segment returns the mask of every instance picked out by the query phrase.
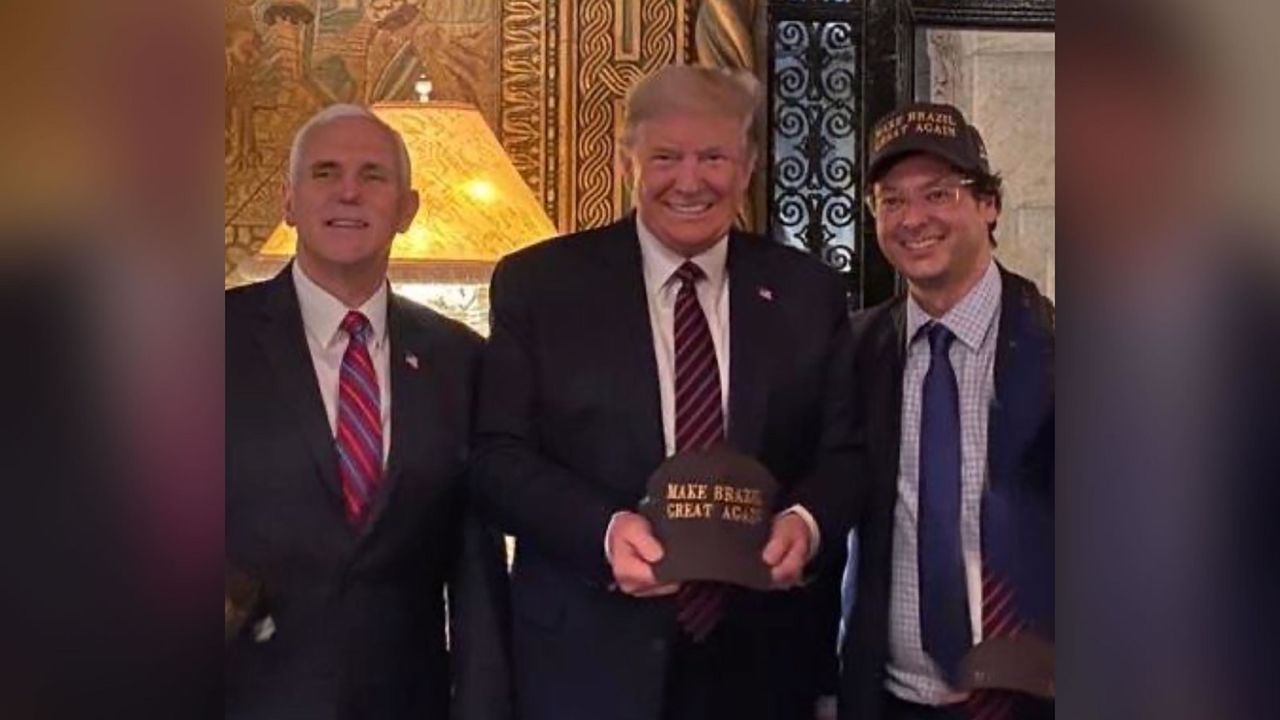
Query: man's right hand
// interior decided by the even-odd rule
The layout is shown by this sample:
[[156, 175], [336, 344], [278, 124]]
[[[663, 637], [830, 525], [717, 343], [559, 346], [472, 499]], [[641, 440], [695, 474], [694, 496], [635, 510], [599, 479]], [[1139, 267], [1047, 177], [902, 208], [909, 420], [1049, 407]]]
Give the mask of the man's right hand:
[[655, 597], [673, 594], [679, 590], [679, 583], [662, 584], [657, 581], [652, 570], [652, 564], [658, 562], [663, 556], [663, 547], [653, 535], [648, 520], [639, 514], [625, 511], [616, 514], [611, 521], [606, 538], [607, 553], [617, 587], [623, 592], [636, 597]]

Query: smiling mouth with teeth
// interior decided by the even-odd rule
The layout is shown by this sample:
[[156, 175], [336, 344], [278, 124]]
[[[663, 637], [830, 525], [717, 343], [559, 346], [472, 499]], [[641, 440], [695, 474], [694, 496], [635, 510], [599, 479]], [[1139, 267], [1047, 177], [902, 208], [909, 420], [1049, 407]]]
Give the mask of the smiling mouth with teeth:
[[325, 226], [330, 227], [348, 229], [363, 229], [368, 227], [368, 223], [362, 220], [350, 219], [332, 219], [326, 221]]
[[711, 204], [698, 204], [696, 205], [668, 205], [668, 209], [678, 214], [690, 215], [694, 215], [702, 213], [710, 209]]
[[910, 239], [902, 242], [902, 245], [908, 249], [915, 250], [931, 247], [941, 242], [943, 237], [929, 237], [927, 238]]

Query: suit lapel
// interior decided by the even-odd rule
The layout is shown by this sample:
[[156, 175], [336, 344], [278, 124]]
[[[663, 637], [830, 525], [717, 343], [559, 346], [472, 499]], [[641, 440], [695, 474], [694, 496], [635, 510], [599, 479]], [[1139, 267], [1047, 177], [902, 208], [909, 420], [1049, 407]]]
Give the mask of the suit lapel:
[[994, 374], [995, 395], [989, 412], [988, 454], [991, 486], [999, 491], [1001, 483], [1015, 476], [1018, 462], [1017, 449], [1028, 444], [1030, 435], [1038, 431], [1041, 419], [1047, 411], [1052, 385], [1052, 341], [1038, 319], [1041, 301], [1033, 286], [1001, 268], [1003, 282]]
[[388, 291], [388, 307], [389, 374], [391, 407], [391, 437], [385, 473], [371, 506], [370, 515], [364, 526], [362, 536], [368, 537], [383, 517], [398, 487], [403, 480], [405, 457], [412, 445], [430, 445], [433, 438], [432, 414], [439, 403], [427, 374], [426, 360], [432, 356], [428, 337], [423, 333], [415, 332], [405, 318], [398, 297]]
[[[866, 394], [867, 402], [859, 404], [866, 410], [864, 440], [871, 457], [871, 510], [866, 528], [857, 530], [865, 538], [866, 550], [874, 560], [867, 566], [883, 568], [884, 572], [869, 574], [868, 607], [881, 619], [872, 624], [881, 628], [888, 622], [891, 598], [891, 574], [894, 519], [898, 496], [901, 447], [901, 421], [906, 350], [905, 342], [906, 324], [905, 297], [899, 295], [885, 311], [889, 317], [872, 317], [865, 331], [868, 335], [857, 342], [871, 344], [859, 351], [860, 361], [856, 370], [864, 376], [856, 381]], [[883, 629], [881, 629], [879, 652], [885, 652]]]
[[665, 457], [665, 449], [657, 366], [640, 250], [634, 215], [614, 225], [616, 229], [596, 246], [601, 267], [600, 302], [597, 310], [608, 315], [592, 325], [606, 338], [598, 345], [604, 367], [617, 368], [618, 381], [608, 392], [624, 394], [619, 404], [635, 412], [635, 422], [631, 424], [639, 456], [654, 467]]
[[1039, 293], [1031, 283], [1001, 269], [1003, 283], [994, 375], [995, 396], [990, 406], [988, 434], [989, 489], [983, 495], [981, 528], [984, 565], [1012, 582], [1019, 613], [1037, 629], [1052, 638], [1053, 576], [1053, 518], [1052, 487], [1041, 486], [1044, 470], [1034, 466], [1038, 435], [1051, 420], [1053, 401], [1053, 342], [1051, 322]]
[[764, 263], [749, 238], [731, 232], [727, 264], [729, 288], [730, 344], [728, 441], [732, 447], [745, 454], [758, 455], [768, 406], [773, 353], [764, 351], [776, 342], [774, 302], [783, 301], [774, 297], [774, 290]]
[[884, 415], [880, 420], [888, 430], [889, 436], [880, 451], [885, 453], [883, 466], [891, 469], [891, 494], [896, 504], [901, 448], [901, 420], [903, 401], [903, 380], [906, 358], [906, 307], [905, 298], [900, 298], [890, 309], [890, 331], [881, 334], [877, 341], [881, 344], [876, 356], [884, 360], [878, 364], [884, 374], [881, 384], [889, 394], [888, 402], [883, 403]]
[[896, 503], [901, 449], [901, 418], [905, 361], [905, 297], [898, 296], [885, 305], [862, 311], [854, 315], [853, 326], [855, 348], [857, 408], [864, 415], [857, 420], [867, 459], [866, 468], [870, 484], [872, 529], [867, 532], [873, 547], [882, 548], [886, 567], [890, 560], [887, 554], [891, 541], [894, 507]]
[[272, 280], [271, 290], [263, 307], [264, 317], [258, 336], [283, 395], [295, 414], [306, 445], [317, 467], [317, 473], [322, 483], [332, 494], [339, 509], [341, 501], [341, 486], [337, 469], [338, 460], [323, 400], [318, 387], [292, 279], [291, 263]]

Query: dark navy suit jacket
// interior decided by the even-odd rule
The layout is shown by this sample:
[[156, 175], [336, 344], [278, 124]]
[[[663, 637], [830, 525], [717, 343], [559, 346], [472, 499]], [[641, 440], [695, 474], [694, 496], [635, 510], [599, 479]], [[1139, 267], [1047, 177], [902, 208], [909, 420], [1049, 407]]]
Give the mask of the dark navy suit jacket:
[[[983, 500], [984, 537], [999, 522], [1001, 558], [1014, 588], [1021, 616], [1035, 632], [1052, 641], [1054, 632], [1054, 329], [1052, 305], [1030, 281], [1001, 268], [1002, 292], [994, 376], [995, 397], [990, 410], [988, 429], [989, 489]], [[858, 471], [871, 485], [858, 519], [856, 601], [846, 621], [847, 630], [841, 650], [840, 718], [879, 720], [885, 716], [884, 703], [892, 562], [892, 538], [900, 446], [902, 378], [905, 360], [905, 295], [859, 313], [854, 319], [856, 416], [865, 450]]]
[[[510, 709], [506, 640], [506, 579], [499, 536], [480, 526], [466, 510], [465, 482], [474, 387], [482, 340], [460, 324], [392, 295], [388, 307], [392, 417], [388, 468], [365, 529], [356, 533], [343, 517], [337, 455], [307, 346], [294, 285], [288, 267], [273, 280], [229, 291], [226, 297], [226, 550], [228, 563], [261, 582], [276, 634], [265, 642], [255, 642], [247, 631], [229, 643], [226, 666], [226, 711], [229, 718], [467, 718], [471, 720], [506, 720]], [[446, 589], [449, 599], [449, 649], [446, 645]]]
[[[545, 242], [504, 258], [492, 281], [493, 332], [486, 348], [478, 414], [477, 497], [518, 543], [512, 581], [517, 702], [521, 720], [658, 720], [676, 626], [673, 599], [637, 599], [608, 588], [613, 578], [602, 545], [613, 512], [636, 507], [651, 473], [665, 457], [656, 361], [635, 221], [631, 217], [609, 226]], [[728, 443], [764, 463], [786, 491], [782, 506], [798, 501], [813, 513], [828, 546], [837, 545], [852, 512], [854, 489], [850, 402], [851, 341], [845, 292], [840, 277], [813, 258], [759, 238], [732, 233], [728, 250], [730, 345]], [[741, 681], [724, 701], [738, 718], [791, 718], [804, 705], [811, 716], [818, 655], [807, 629], [812, 618], [803, 592], [736, 592], [720, 628], [742, 649], [720, 669]]]

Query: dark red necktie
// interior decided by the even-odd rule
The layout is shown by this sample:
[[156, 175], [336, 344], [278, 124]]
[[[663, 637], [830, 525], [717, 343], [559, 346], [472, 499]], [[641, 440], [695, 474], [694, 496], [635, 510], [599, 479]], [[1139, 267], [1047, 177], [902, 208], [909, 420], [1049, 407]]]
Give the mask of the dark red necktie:
[[[704, 272], [694, 263], [687, 261], [675, 271], [674, 276], [681, 284], [676, 298], [673, 325], [675, 373], [675, 452], [704, 449], [724, 439], [724, 425], [719, 367], [709, 325], [696, 293], [696, 283], [706, 278]], [[727, 587], [720, 583], [695, 581], [684, 583], [676, 597], [678, 611], [677, 618], [682, 629], [696, 642], [701, 642], [712, 632], [722, 617]]]
[[379, 387], [368, 346], [371, 325], [364, 315], [356, 311], [349, 311], [340, 325], [350, 338], [341, 362], [337, 403], [336, 443], [344, 506], [347, 518], [355, 528], [363, 525], [382, 474], [383, 442]]

